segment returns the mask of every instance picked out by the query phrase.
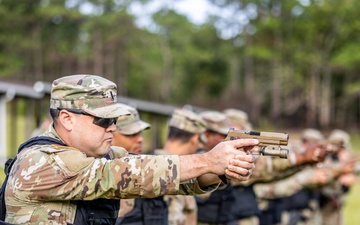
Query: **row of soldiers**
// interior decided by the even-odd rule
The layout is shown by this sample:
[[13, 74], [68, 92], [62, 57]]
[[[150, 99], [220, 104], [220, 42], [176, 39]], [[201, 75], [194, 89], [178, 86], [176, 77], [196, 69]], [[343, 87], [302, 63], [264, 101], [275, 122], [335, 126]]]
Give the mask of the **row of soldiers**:
[[[326, 138], [319, 130], [310, 128], [303, 130], [300, 140], [290, 140], [288, 147], [289, 153], [287, 159], [263, 156], [257, 156], [251, 178], [245, 182], [226, 182], [214, 192], [197, 196], [181, 196], [167, 195], [151, 199], [121, 199], [117, 224], [138, 225], [163, 225], [167, 224], [172, 225], [275, 225], [309, 225], [313, 224], [340, 225], [344, 224], [342, 209], [345, 195], [356, 181], [357, 161], [351, 149], [350, 136], [345, 131], [336, 129]], [[156, 149], [153, 154], [200, 154], [212, 148], [225, 139], [230, 127], [240, 130], [252, 130], [252, 126], [245, 112], [237, 109], [227, 109], [221, 112], [212, 110], [196, 113], [186, 108], [177, 108], [173, 113], [168, 123], [168, 136], [162, 149]], [[122, 147], [132, 154], [140, 154], [143, 150], [143, 131], [152, 128], [150, 124], [140, 119], [139, 114], [136, 108], [123, 104], [124, 108], [131, 112], [131, 116], [119, 117], [116, 125], [117, 129], [114, 135], [113, 145]]]
[[[241, 148], [252, 149], [259, 145], [259, 140], [249, 138], [245, 139], [219, 142], [212, 150], [199, 154], [174, 154], [169, 151], [185, 150], [189, 152], [198, 147], [200, 134], [206, 129], [206, 124], [195, 117], [181, 114], [172, 118], [173, 129], [169, 131], [169, 140], [164, 147], [167, 154], [156, 155], [132, 153], [131, 147], [115, 146], [114, 136], [124, 133], [130, 143], [136, 143], [141, 131], [133, 133], [141, 124], [130, 124], [131, 112], [117, 103], [117, 84], [100, 76], [88, 74], [77, 74], [61, 77], [53, 81], [50, 96], [49, 111], [52, 121], [45, 132], [27, 140], [19, 146], [16, 156], [7, 160], [4, 171], [6, 176], [0, 190], [0, 224], [19, 224], [36, 225], [40, 224], [85, 225], [116, 224], [119, 212], [121, 199], [136, 198], [134, 205], [126, 214], [124, 222], [130, 224], [157, 224], [168, 223], [168, 203], [175, 200], [166, 200], [165, 195], [202, 195], [218, 189], [223, 181], [248, 181], [255, 166], [255, 157], [237, 149]], [[116, 124], [119, 117], [121, 125], [118, 133]], [[119, 145], [125, 146], [126, 142], [122, 140]], [[124, 131], [125, 124], [130, 128]]]

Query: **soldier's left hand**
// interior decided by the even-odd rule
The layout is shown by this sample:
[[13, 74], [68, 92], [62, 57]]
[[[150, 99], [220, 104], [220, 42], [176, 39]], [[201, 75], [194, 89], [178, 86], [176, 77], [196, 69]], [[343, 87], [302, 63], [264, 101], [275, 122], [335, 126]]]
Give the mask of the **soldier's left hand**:
[[225, 174], [228, 179], [233, 180], [244, 181], [250, 178], [255, 167], [255, 158], [254, 156], [250, 154], [251, 155], [237, 155], [233, 158], [235, 159], [230, 160], [230, 163], [228, 167], [225, 171]]

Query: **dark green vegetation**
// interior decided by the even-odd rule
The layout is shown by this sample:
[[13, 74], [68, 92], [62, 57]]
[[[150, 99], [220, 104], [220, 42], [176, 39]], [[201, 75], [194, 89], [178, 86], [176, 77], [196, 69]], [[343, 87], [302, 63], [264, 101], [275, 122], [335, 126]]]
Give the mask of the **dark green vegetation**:
[[[135, 17], [129, 14], [127, 10], [131, 1], [94, 0], [74, 1], [58, 0], [54, 1], [32, 0], [34, 1], [0, 0], [0, 78], [5, 80], [33, 82], [37, 80], [51, 81], [59, 76], [80, 73], [98, 74], [117, 82], [119, 89], [119, 94], [130, 97], [177, 105], [189, 104], [209, 108], [222, 109], [226, 107], [233, 107], [242, 109], [249, 113], [253, 124], [261, 126], [266, 122], [278, 127], [306, 127], [358, 129], [360, 124], [359, 89], [360, 52], [358, 43], [360, 32], [359, 1], [353, 0], [311, 1], [287, 0], [251, 0], [209, 1], [221, 8], [228, 7], [234, 10], [235, 16], [223, 18], [215, 16], [202, 25], [194, 25], [186, 18], [165, 5], [152, 16], [157, 28], [151, 31], [135, 26]], [[231, 27], [234, 35], [226, 39], [219, 36], [220, 30], [214, 25], [220, 23], [225, 27]], [[256, 9], [256, 15], [250, 18], [248, 24], [244, 25], [239, 19], [241, 15], [249, 14], [249, 9]], [[81, 14], [80, 7], [87, 3], [91, 3], [96, 12], [92, 14]], [[143, 0], [137, 2], [151, 2], [151, 0]]]

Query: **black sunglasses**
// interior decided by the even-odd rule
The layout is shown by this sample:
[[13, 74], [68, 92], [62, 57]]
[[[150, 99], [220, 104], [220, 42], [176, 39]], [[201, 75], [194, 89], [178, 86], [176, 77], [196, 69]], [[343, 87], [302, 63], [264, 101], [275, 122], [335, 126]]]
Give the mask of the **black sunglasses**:
[[116, 124], [117, 118], [103, 118], [92, 116], [94, 115], [89, 114], [82, 110], [75, 109], [63, 108], [59, 107], [57, 108], [59, 111], [63, 110], [67, 110], [67, 111], [72, 113], [85, 115], [94, 117], [93, 124], [97, 125], [106, 129], [107, 128], [111, 126], [112, 124]]

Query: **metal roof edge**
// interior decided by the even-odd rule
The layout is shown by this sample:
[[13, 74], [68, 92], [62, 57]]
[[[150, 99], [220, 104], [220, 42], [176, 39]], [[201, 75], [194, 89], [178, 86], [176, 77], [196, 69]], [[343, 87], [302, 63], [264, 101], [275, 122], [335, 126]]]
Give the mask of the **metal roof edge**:
[[14, 96], [20, 96], [24, 97], [40, 99], [44, 97], [44, 93], [38, 92], [35, 91], [32, 86], [27, 85], [17, 84], [8, 82], [0, 81], [0, 93], [5, 94], [10, 101]]

